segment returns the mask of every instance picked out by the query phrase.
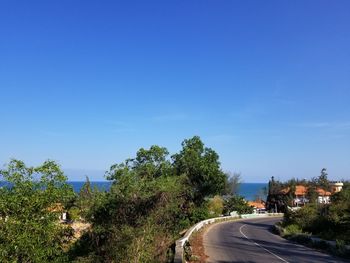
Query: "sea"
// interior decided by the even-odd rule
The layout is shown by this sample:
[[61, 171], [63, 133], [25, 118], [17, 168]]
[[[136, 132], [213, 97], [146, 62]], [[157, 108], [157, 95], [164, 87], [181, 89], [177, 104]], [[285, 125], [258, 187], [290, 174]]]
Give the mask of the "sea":
[[[264, 188], [268, 186], [267, 185], [266, 183], [241, 183], [238, 190], [239, 195], [243, 196], [246, 200], [252, 201], [259, 197], [264, 200], [265, 198], [266, 200], [266, 193], [264, 193]], [[111, 185], [111, 181], [90, 181], [91, 186], [92, 188], [96, 186], [100, 191], [108, 191]], [[75, 192], [79, 192], [85, 181], [68, 181], [68, 182], [73, 188]]]
[[[264, 193], [264, 188], [266, 188], [268, 184], [264, 183], [241, 183], [238, 190], [238, 194], [244, 197], [247, 201], [252, 201], [259, 197], [264, 200], [265, 198], [266, 200], [266, 193]], [[108, 181], [90, 181], [91, 187], [94, 188], [95, 186], [101, 191], [107, 191], [110, 189], [112, 182]], [[82, 187], [84, 185], [85, 181], [68, 181], [68, 184], [70, 184], [75, 192], [78, 193]], [[0, 187], [4, 186], [8, 186], [8, 183], [4, 182], [5, 181], [0, 181]]]

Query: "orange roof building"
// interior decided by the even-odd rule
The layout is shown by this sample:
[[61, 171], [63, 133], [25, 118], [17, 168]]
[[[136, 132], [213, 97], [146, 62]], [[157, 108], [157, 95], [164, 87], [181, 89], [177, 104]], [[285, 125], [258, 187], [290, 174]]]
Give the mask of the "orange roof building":
[[[294, 191], [295, 197], [294, 201], [293, 199], [293, 204], [297, 206], [302, 205], [309, 202], [310, 201], [306, 198], [308, 190], [308, 187], [303, 185], [297, 185], [295, 188], [295, 193]], [[322, 203], [326, 204], [330, 202], [330, 200], [331, 192], [325, 190], [321, 188], [316, 188], [316, 191], [318, 194], [317, 202]], [[283, 194], [288, 194], [290, 191], [290, 187], [288, 187], [281, 190], [282, 195]]]
[[260, 209], [261, 209], [265, 208], [265, 204], [264, 202], [254, 201], [248, 201], [248, 205], [255, 208]]
[[[308, 189], [309, 188], [303, 185], [297, 185], [295, 188], [295, 193], [294, 191], [295, 196], [303, 196], [307, 195]], [[330, 196], [331, 194], [332, 193], [321, 188], [317, 188], [316, 190], [319, 195], [322, 196]], [[290, 189], [290, 187], [288, 187], [281, 190], [282, 195], [283, 194], [285, 194], [289, 193]]]

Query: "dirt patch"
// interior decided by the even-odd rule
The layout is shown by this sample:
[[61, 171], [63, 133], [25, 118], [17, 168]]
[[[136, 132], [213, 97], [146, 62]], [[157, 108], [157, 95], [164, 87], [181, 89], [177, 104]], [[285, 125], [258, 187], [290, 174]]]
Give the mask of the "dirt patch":
[[193, 233], [189, 241], [191, 246], [192, 254], [192, 260], [188, 262], [193, 263], [205, 263], [208, 257], [205, 253], [203, 242], [203, 236], [205, 232], [208, 228], [208, 225], [197, 232]]

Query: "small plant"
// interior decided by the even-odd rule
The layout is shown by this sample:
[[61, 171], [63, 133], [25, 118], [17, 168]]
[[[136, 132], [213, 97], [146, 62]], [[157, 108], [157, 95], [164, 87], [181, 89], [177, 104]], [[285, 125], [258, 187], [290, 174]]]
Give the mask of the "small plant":
[[183, 248], [184, 254], [184, 256], [186, 260], [190, 260], [192, 256], [192, 248], [191, 250], [190, 242], [188, 241], [186, 241]]
[[292, 235], [301, 234], [302, 232], [301, 228], [296, 224], [291, 224], [284, 228], [284, 231], [285, 235]]

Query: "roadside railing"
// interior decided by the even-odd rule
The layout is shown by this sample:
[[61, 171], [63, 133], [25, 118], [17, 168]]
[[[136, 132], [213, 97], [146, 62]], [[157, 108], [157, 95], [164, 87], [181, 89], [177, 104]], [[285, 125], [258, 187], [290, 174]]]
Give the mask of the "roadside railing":
[[181, 263], [186, 262], [185, 258], [184, 257], [184, 246], [191, 236], [195, 231], [198, 231], [207, 225], [220, 222], [232, 220], [254, 218], [260, 218], [274, 216], [283, 216], [283, 213], [266, 213], [264, 214], [247, 214], [228, 216], [213, 218], [201, 221], [189, 229], [182, 238], [178, 239], [176, 242], [175, 254], [174, 263]]

